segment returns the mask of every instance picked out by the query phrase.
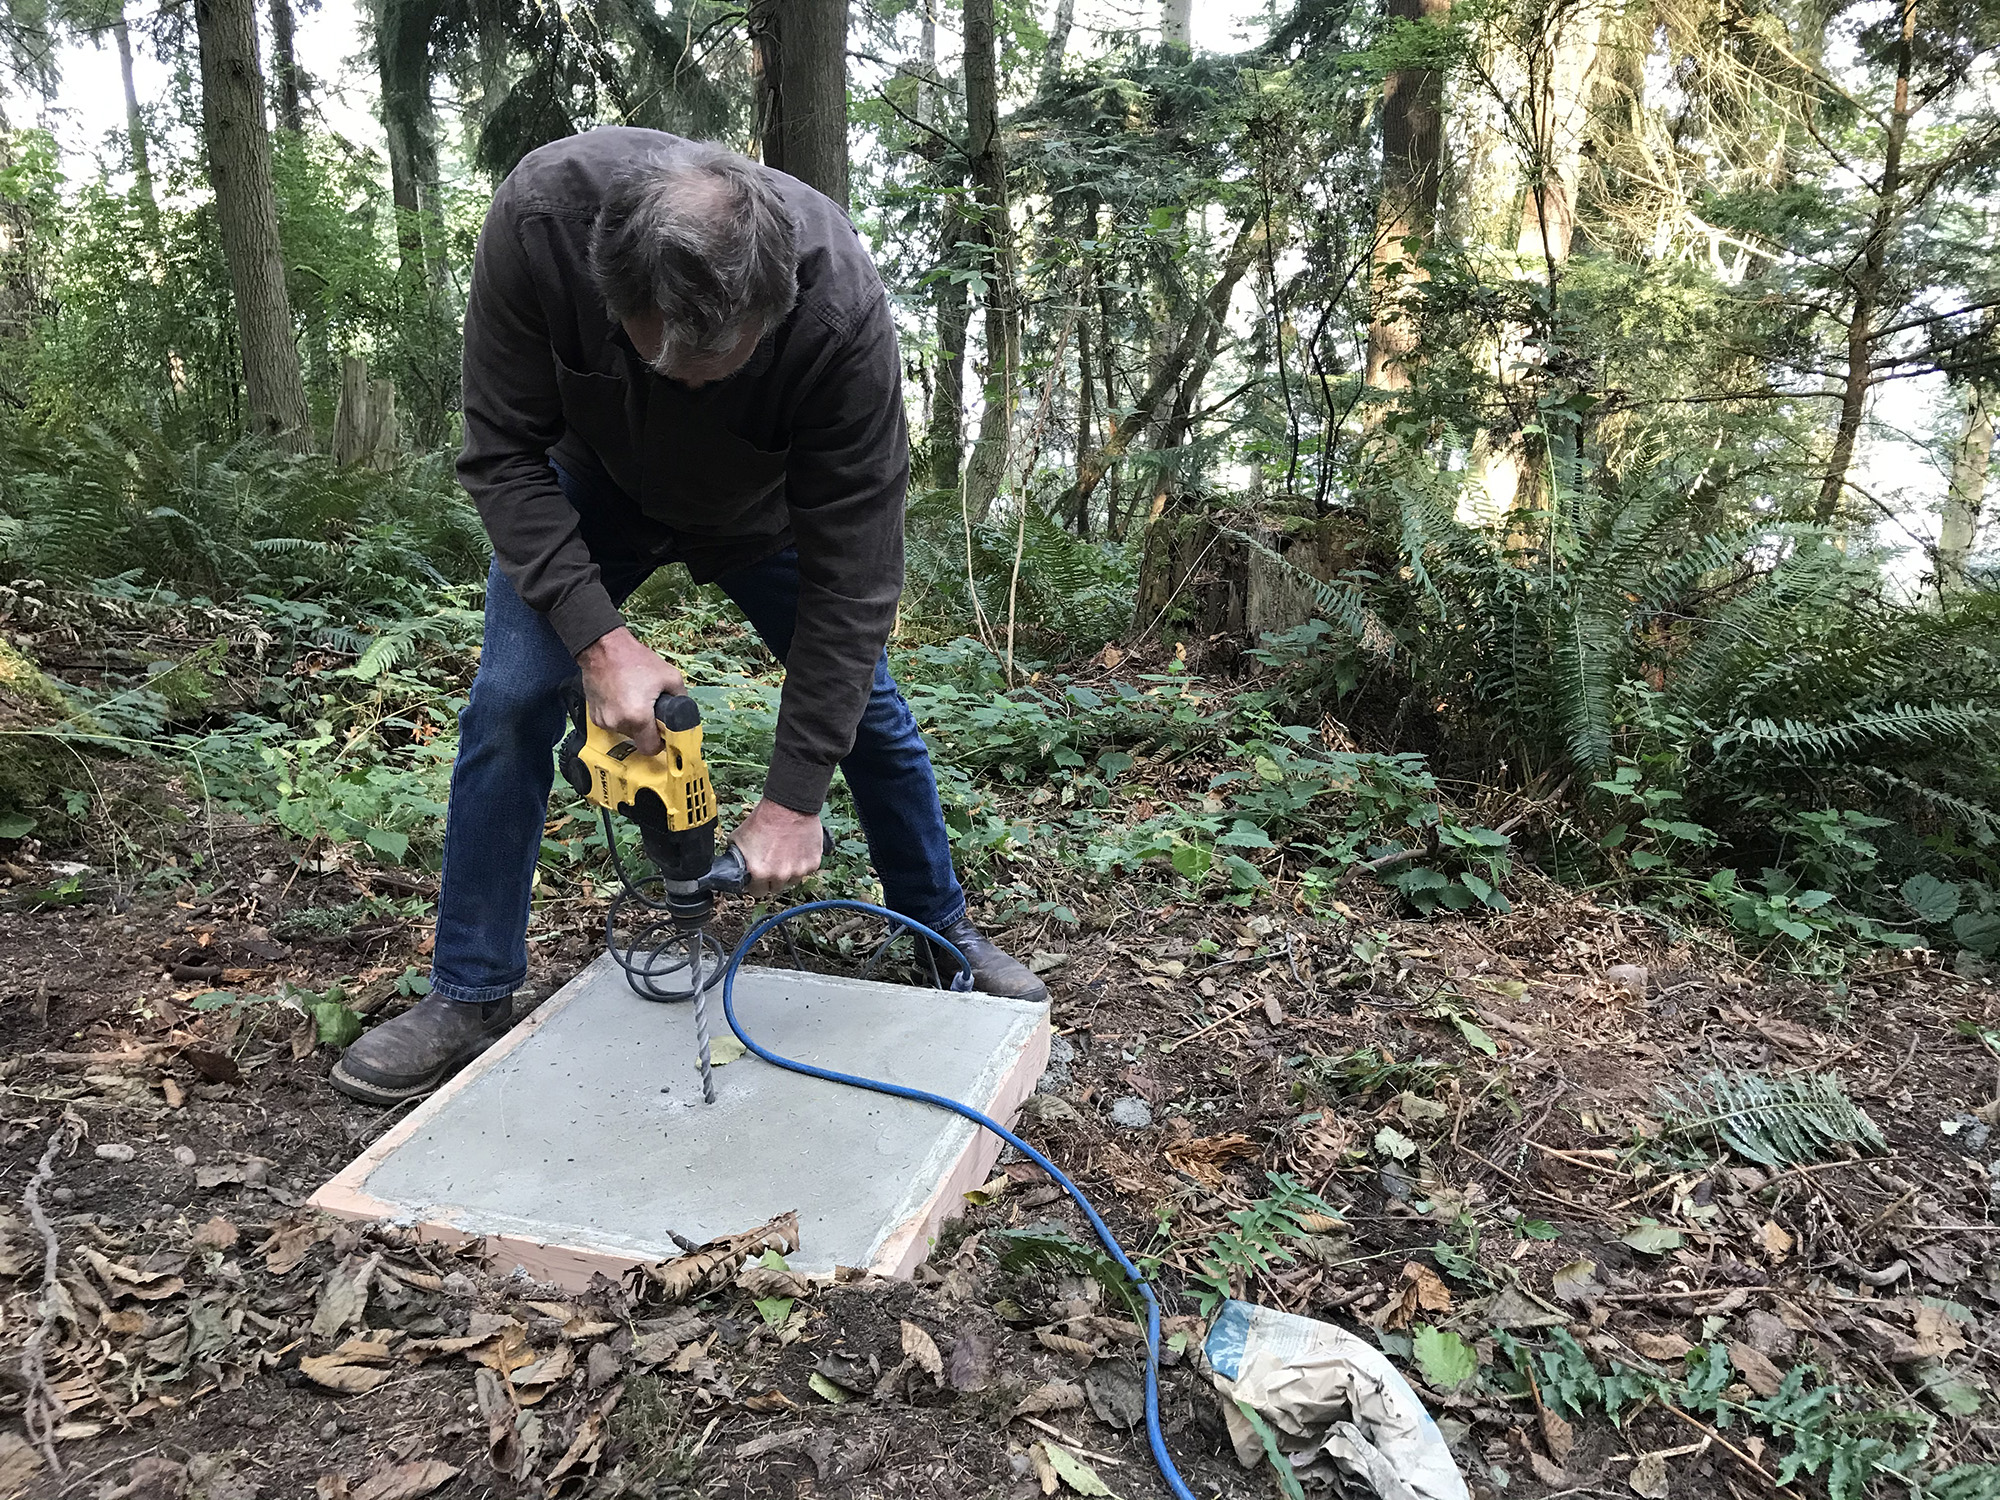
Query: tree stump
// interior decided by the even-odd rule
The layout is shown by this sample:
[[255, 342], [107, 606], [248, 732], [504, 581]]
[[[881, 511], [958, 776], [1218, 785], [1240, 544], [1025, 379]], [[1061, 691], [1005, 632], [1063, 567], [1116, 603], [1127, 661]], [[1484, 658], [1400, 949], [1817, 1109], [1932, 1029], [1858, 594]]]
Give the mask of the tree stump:
[[347, 355], [342, 362], [341, 392], [334, 426], [333, 453], [336, 463], [343, 467], [358, 465], [380, 471], [394, 469], [399, 448], [393, 382], [385, 379], [370, 380], [365, 359]]

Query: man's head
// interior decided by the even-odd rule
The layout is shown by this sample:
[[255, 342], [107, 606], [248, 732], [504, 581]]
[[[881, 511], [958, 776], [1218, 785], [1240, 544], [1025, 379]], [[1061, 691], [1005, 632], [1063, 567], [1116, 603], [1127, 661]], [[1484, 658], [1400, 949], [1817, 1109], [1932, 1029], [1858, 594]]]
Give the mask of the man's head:
[[785, 318], [796, 295], [796, 246], [792, 221], [767, 175], [745, 158], [714, 146], [698, 144], [646, 160], [620, 179], [600, 213], [592, 235], [591, 265], [607, 307], [624, 325], [636, 349], [658, 373], [692, 386], [726, 378], [747, 361], [762, 336]]

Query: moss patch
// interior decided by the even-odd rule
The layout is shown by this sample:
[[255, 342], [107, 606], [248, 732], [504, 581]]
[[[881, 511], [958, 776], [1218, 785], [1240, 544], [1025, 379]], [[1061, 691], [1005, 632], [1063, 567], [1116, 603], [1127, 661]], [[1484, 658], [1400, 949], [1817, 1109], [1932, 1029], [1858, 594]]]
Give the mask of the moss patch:
[[19, 827], [22, 819], [32, 820], [34, 831], [46, 837], [67, 826], [69, 821], [53, 800], [57, 788], [75, 776], [73, 752], [52, 739], [20, 732], [78, 720], [76, 711], [59, 685], [9, 642], [0, 637], [0, 827]]

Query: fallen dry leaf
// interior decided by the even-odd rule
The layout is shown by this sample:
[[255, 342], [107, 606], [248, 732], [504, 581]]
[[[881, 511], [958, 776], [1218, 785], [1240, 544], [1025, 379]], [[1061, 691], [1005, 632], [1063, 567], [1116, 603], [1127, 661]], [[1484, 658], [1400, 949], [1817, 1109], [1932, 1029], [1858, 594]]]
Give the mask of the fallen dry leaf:
[[813, 1289], [809, 1278], [797, 1272], [761, 1266], [747, 1266], [736, 1277], [736, 1287], [756, 1299], [785, 1298], [800, 1298], [808, 1296]]
[[1401, 1273], [1401, 1288], [1397, 1299], [1388, 1304], [1381, 1314], [1381, 1327], [1392, 1330], [1402, 1328], [1415, 1320], [1420, 1312], [1449, 1312], [1453, 1305], [1452, 1293], [1434, 1270], [1418, 1262], [1406, 1262]]
[[943, 1361], [937, 1346], [929, 1333], [914, 1323], [904, 1319], [901, 1324], [901, 1347], [905, 1355], [936, 1381], [943, 1383]]
[[1085, 1341], [1044, 1328], [1035, 1330], [1036, 1339], [1047, 1349], [1064, 1355], [1086, 1366], [1095, 1360], [1099, 1352], [1095, 1346]]
[[1741, 1341], [1732, 1341], [1728, 1346], [1729, 1359], [1732, 1366], [1758, 1396], [1767, 1398], [1775, 1394], [1782, 1384], [1784, 1375], [1767, 1356], [1749, 1344]]
[[385, 1460], [379, 1463], [350, 1494], [350, 1500], [419, 1500], [457, 1476], [460, 1470], [456, 1467], [435, 1459], [400, 1463]]
[[176, 1272], [186, 1257], [174, 1257], [164, 1265], [151, 1268], [137, 1268], [111, 1260], [93, 1247], [83, 1246], [77, 1252], [98, 1275], [106, 1291], [115, 1300], [130, 1298], [142, 1301], [160, 1301], [185, 1291], [185, 1282]]
[[1542, 1437], [1549, 1456], [1559, 1467], [1565, 1464], [1575, 1444], [1575, 1434], [1572, 1425], [1556, 1413], [1544, 1406], [1539, 1409], [1539, 1424]]
[[321, 1221], [311, 1215], [283, 1220], [274, 1226], [268, 1238], [256, 1248], [264, 1256], [267, 1271], [274, 1276], [285, 1276], [301, 1264], [310, 1250], [328, 1231]]
[[377, 1366], [349, 1363], [334, 1355], [302, 1358], [299, 1367], [301, 1373], [316, 1384], [346, 1394], [364, 1394], [377, 1388], [391, 1378], [392, 1371]]
[[800, 1245], [797, 1213], [792, 1211], [740, 1235], [718, 1237], [690, 1253], [671, 1260], [635, 1268], [629, 1275], [635, 1295], [654, 1302], [681, 1302], [698, 1293], [726, 1286], [749, 1259], [773, 1249], [782, 1255], [796, 1252]]
[[1632, 1347], [1646, 1359], [1669, 1363], [1679, 1361], [1692, 1351], [1694, 1346], [1684, 1337], [1677, 1333], [1659, 1334], [1641, 1331], [1636, 1331], [1628, 1335]]
[[1048, 1412], [1078, 1409], [1084, 1405], [1085, 1397], [1081, 1386], [1070, 1382], [1057, 1381], [1041, 1385], [1030, 1391], [1014, 1409], [1013, 1416], [1037, 1415]]
[[221, 1251], [227, 1251], [236, 1245], [240, 1236], [237, 1226], [226, 1218], [218, 1215], [212, 1217], [196, 1229], [191, 1243], [197, 1248]]
[[1919, 1358], [1943, 1358], [1966, 1347], [1966, 1340], [1958, 1331], [1956, 1323], [1944, 1309], [1925, 1303], [1917, 1307], [1913, 1320], [1916, 1350]]
[[350, 1328], [359, 1326], [364, 1318], [370, 1288], [380, 1258], [379, 1253], [364, 1260], [359, 1256], [350, 1256], [331, 1272], [322, 1285], [311, 1329], [312, 1336], [319, 1338], [330, 1338]]
[[1670, 1486], [1665, 1460], [1659, 1453], [1647, 1453], [1640, 1456], [1627, 1479], [1628, 1486], [1643, 1500], [1668, 1500]]
[[985, 1334], [974, 1328], [964, 1328], [954, 1342], [948, 1366], [949, 1383], [952, 1389], [962, 1392], [975, 1392], [984, 1389], [991, 1381], [994, 1371], [994, 1352], [992, 1342]]
[[0, 1431], [0, 1500], [11, 1500], [24, 1493], [29, 1483], [43, 1466], [43, 1460], [32, 1444], [12, 1431]]
[[1031, 1445], [1029, 1452], [1032, 1465], [1037, 1477], [1041, 1491], [1044, 1496], [1055, 1496], [1060, 1486], [1060, 1480], [1054, 1468], [1047, 1457], [1042, 1444], [1038, 1442]]
[[1767, 1220], [1758, 1231], [1758, 1242], [1768, 1256], [1774, 1261], [1781, 1261], [1789, 1255], [1795, 1243], [1793, 1236], [1775, 1222]]

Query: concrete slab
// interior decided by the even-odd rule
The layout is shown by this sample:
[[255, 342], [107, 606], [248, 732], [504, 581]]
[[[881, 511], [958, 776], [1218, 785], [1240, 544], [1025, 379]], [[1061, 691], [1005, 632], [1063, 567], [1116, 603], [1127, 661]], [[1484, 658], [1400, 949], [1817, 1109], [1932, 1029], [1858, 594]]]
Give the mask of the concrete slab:
[[[747, 1055], [716, 1070], [717, 1102], [701, 1103], [691, 1005], [659, 1005], [634, 997], [617, 967], [602, 957], [315, 1194], [310, 1205], [349, 1218], [400, 1220], [451, 1244], [482, 1238], [495, 1265], [572, 1286], [680, 1254], [667, 1229], [697, 1243], [753, 1228], [784, 1211], [799, 1211], [802, 1244], [793, 1267], [823, 1273], [841, 1265], [906, 1276], [923, 1260], [939, 1225], [962, 1207], [962, 1192], [986, 1179], [1000, 1147], [993, 1135], [939, 1109], [788, 1073]], [[739, 1017], [764, 1046], [798, 1060], [960, 1098], [1007, 1124], [1043, 1073], [1050, 1040], [1046, 1005], [781, 970], [745, 968], [735, 985]], [[718, 1035], [728, 1035], [717, 994], [709, 1009]]]

